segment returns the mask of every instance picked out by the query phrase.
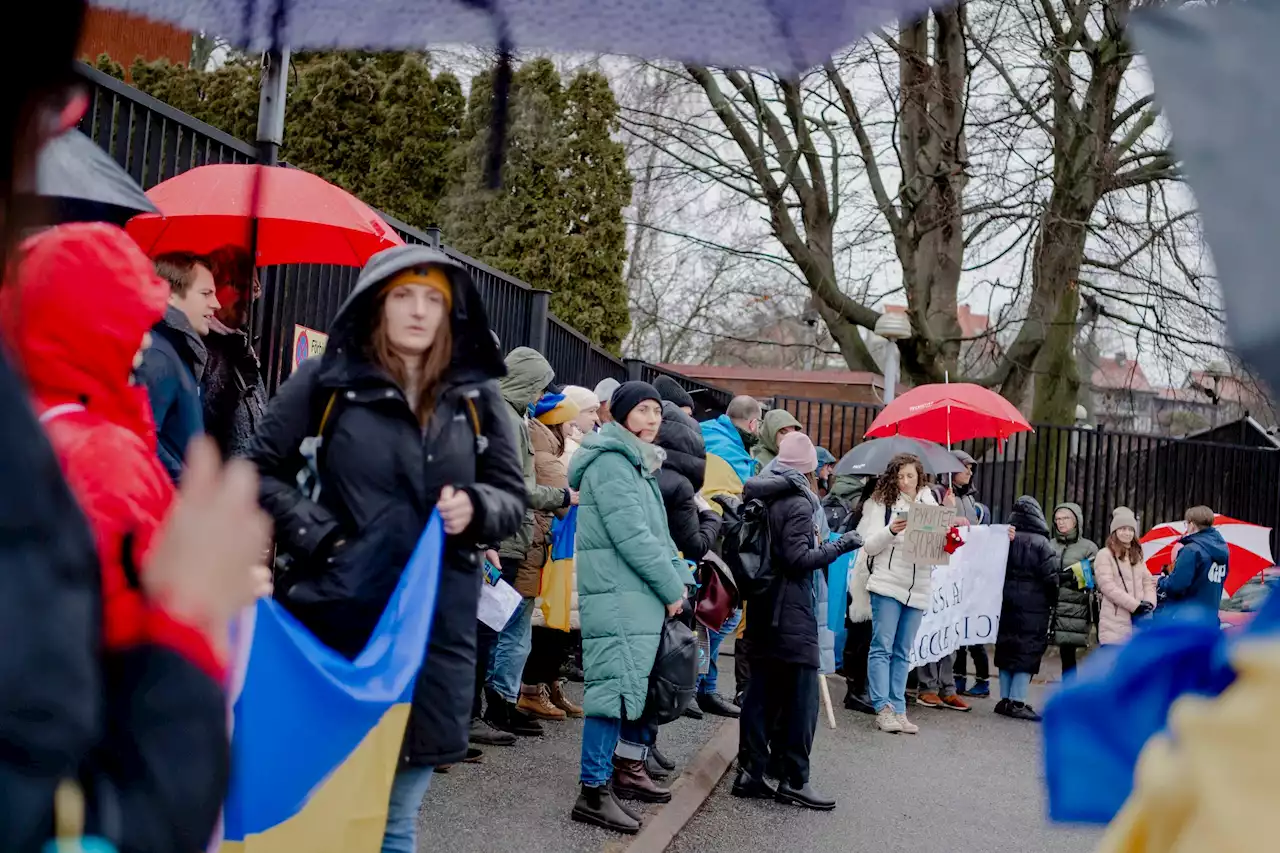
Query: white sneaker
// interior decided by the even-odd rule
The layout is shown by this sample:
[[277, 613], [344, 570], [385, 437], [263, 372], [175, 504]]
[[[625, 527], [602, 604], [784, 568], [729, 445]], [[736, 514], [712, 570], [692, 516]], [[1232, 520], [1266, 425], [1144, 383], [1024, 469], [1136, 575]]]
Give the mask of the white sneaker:
[[905, 714], [895, 714], [896, 720], [899, 726], [899, 730], [904, 733], [911, 734], [918, 734], [920, 730], [918, 726], [911, 722], [909, 720]]
[[877, 715], [877, 725], [882, 732], [889, 733], [899, 733], [903, 732], [902, 722], [900, 721], [905, 718], [896, 714], [891, 707], [887, 706], [879, 711]]

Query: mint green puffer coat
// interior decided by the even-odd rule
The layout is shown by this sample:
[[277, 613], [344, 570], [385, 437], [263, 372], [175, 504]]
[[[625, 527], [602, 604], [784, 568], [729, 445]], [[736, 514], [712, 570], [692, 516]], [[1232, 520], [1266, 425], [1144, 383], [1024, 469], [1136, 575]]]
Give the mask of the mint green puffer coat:
[[662, 463], [657, 448], [640, 440], [614, 422], [586, 438], [573, 458], [569, 477], [571, 486], [580, 492], [576, 546], [576, 562], [585, 677], [585, 715], [637, 721], [642, 714], [667, 606], [682, 599], [688, 572], [669, 535], [665, 511], [655, 476]]

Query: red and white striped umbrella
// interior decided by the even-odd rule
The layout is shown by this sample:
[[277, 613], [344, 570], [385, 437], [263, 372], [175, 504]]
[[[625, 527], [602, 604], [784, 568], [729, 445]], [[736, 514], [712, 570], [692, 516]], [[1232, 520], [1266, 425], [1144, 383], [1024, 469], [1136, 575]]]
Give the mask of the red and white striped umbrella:
[[[1270, 543], [1271, 528], [1216, 514], [1214, 525], [1229, 546], [1228, 573], [1223, 587], [1228, 596], [1232, 595], [1251, 578], [1274, 564]], [[1154, 574], [1172, 563], [1175, 547], [1180, 539], [1187, 534], [1188, 525], [1185, 521], [1161, 523], [1141, 538], [1144, 556], [1148, 569]]]

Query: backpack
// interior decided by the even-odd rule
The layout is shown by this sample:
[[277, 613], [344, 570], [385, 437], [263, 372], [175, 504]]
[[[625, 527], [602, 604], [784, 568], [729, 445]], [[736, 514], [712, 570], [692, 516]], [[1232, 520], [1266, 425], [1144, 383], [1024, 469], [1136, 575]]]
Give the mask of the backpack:
[[771, 561], [771, 546], [767, 506], [759, 499], [754, 499], [744, 504], [736, 518], [727, 517], [724, 535], [724, 549], [723, 558], [730, 568], [742, 599], [747, 600], [765, 593], [775, 581], [775, 575]]
[[651, 669], [643, 719], [655, 725], [662, 725], [679, 719], [693, 700], [697, 689], [699, 662], [699, 642], [693, 630], [677, 618], [668, 618], [664, 622], [654, 663]]
[[856, 522], [854, 527], [849, 527], [855, 508], [851, 502], [834, 495], [828, 495], [823, 501], [823, 508], [829, 530], [833, 533], [843, 533], [850, 529], [856, 529]]

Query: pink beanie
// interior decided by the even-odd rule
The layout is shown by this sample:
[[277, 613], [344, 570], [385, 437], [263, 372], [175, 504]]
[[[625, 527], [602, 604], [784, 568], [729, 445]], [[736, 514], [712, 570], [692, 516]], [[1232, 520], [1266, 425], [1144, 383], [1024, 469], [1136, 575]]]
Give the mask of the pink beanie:
[[793, 469], [802, 474], [810, 474], [817, 470], [818, 462], [816, 449], [809, 437], [800, 431], [785, 435], [779, 445], [779, 452], [776, 458], [777, 464]]

